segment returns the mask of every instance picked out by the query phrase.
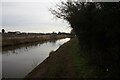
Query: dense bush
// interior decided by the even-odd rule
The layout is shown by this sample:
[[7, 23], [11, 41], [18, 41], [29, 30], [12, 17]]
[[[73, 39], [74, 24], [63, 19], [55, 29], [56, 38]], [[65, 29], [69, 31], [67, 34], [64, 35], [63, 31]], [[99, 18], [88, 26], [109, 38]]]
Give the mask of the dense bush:
[[89, 59], [92, 64], [96, 65], [104, 71], [104, 73], [109, 70], [109, 73], [107, 73], [103, 75], [104, 77], [109, 75], [109, 77], [119, 77], [119, 73], [120, 69], [119, 70], [120, 64], [120, 41], [119, 37], [120, 33], [120, 2], [112, 3], [109, 2], [105, 3], [94, 2], [90, 3], [91, 2], [86, 3], [77, 1], [70, 1], [65, 2], [61, 2], [61, 4], [57, 6], [57, 9], [51, 9], [52, 14], [59, 18], [66, 20], [69, 24], [70, 24], [79, 40], [81, 50], [85, 51], [86, 55]]

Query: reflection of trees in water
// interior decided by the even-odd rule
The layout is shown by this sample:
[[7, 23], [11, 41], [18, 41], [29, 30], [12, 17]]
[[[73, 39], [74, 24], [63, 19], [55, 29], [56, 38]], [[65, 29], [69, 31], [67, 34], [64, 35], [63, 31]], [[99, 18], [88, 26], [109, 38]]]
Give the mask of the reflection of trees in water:
[[56, 43], [57, 40], [55, 39], [48, 41], [51, 43]]
[[54, 46], [55, 45], [57, 40], [53, 39], [54, 40], [48, 41]]
[[23, 52], [26, 52], [31, 49], [36, 47], [39, 46], [39, 47], [45, 43], [47, 44], [48, 42], [53, 44], [54, 46], [57, 40], [53, 39], [55, 40], [46, 41], [42, 42], [37, 42], [31, 43], [23, 44], [12, 46], [3, 47], [2, 50], [3, 54], [7, 53], [7, 55], [11, 54], [11, 53], [15, 54], [19, 54]]
[[11, 50], [25, 48], [23, 49], [34, 48], [32, 47], [39, 45], [37, 44], [41, 44], [43, 43], [36, 42], [34, 43], [32, 43], [22, 44], [14, 46], [3, 47], [2, 51], [4, 51]]
[[44, 43], [37, 42], [33, 43], [23, 44], [15, 46], [9, 46], [11, 47], [7, 46], [9, 47], [3, 47], [2, 52], [3, 50], [3, 54], [6, 53], [9, 55], [11, 53], [15, 54], [19, 54], [23, 52], [26, 52], [31, 49], [37, 47], [35, 46], [39, 46], [43, 44]]

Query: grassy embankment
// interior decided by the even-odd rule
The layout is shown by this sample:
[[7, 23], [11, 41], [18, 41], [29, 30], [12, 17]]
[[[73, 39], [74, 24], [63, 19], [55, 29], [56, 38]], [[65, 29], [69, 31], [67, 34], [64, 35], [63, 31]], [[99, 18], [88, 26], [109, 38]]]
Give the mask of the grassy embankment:
[[2, 37], [2, 44], [3, 48], [5, 46], [14, 46], [20, 44], [30, 43], [35, 42], [40, 42], [51, 41], [55, 40], [69, 37], [68, 35], [22, 35], [12, 34], [14, 35], [8, 34], [3, 34]]
[[95, 74], [94, 67], [95, 69], [95, 67], [88, 65], [88, 62], [86, 58], [82, 52], [81, 52], [79, 48], [78, 41], [77, 39], [71, 39], [71, 40], [60, 47], [57, 51], [50, 53], [50, 56], [39, 65], [30, 73], [24, 78], [92, 78], [96, 77]]

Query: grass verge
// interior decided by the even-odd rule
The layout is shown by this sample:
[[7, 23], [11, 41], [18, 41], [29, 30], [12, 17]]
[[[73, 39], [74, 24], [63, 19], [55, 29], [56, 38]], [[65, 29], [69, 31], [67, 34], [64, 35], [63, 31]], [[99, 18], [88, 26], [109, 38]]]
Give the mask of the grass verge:
[[94, 68], [94, 66], [88, 65], [88, 61], [86, 57], [85, 57], [83, 52], [80, 51], [78, 41], [76, 38], [74, 38], [72, 39], [63, 45], [59, 47], [59, 49], [54, 52], [51, 53], [50, 56], [39, 65], [30, 73], [25, 77], [25, 79], [32, 78], [95, 78], [98, 77], [94, 74], [96, 74]]

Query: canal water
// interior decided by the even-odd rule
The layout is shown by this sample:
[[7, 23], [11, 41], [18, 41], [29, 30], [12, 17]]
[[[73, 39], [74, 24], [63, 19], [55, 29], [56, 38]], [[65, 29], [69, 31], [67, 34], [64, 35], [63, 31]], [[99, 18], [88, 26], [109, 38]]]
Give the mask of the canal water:
[[39, 64], [45, 60], [49, 55], [50, 52], [53, 51], [57, 50], [59, 47], [60, 46], [70, 40], [70, 38], [64, 38], [66, 39], [62, 39], [55, 41], [48, 42], [42, 43], [37, 43], [26, 45], [15, 47], [7, 47], [2, 50], [2, 77], [5, 78], [22, 78], [24, 77], [30, 72]]

